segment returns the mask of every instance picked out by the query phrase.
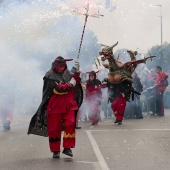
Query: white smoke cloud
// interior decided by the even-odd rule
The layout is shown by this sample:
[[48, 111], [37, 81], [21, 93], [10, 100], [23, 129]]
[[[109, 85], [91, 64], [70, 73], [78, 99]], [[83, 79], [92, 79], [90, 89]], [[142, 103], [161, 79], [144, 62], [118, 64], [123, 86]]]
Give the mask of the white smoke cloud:
[[[7, 98], [14, 98], [14, 114], [32, 113], [33, 115], [41, 101], [41, 97], [43, 81], [42, 79], [45, 73], [51, 66], [51, 62], [59, 55], [68, 58], [72, 58], [75, 60], [77, 55], [83, 26], [82, 22], [73, 11], [68, 1], [50, 1], [32, 0], [22, 1], [20, 0], [16, 1], [0, 1], [0, 49], [1, 53], [0, 76], [1, 91], [0, 96], [5, 96]], [[83, 66], [91, 64], [92, 57], [98, 55], [98, 53], [100, 46], [97, 42], [97, 39], [91, 31], [87, 30], [86, 29], [80, 55], [80, 64]], [[4, 102], [0, 101], [4, 108], [6, 107], [10, 107], [8, 99]], [[69, 68], [73, 67], [73, 62], [69, 62]]]

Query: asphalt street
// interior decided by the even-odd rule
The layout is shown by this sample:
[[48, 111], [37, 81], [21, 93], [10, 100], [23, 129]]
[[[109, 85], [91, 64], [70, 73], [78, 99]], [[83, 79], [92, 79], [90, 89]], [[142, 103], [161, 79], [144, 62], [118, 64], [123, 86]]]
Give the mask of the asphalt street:
[[1, 122], [0, 125], [0, 170], [53, 170], [130, 170], [170, 170], [170, 110], [166, 110], [164, 117], [144, 115], [144, 119], [128, 119], [123, 121], [123, 125], [119, 126], [114, 123], [114, 119], [102, 119], [97, 126], [91, 126], [91, 122], [80, 122], [79, 125], [83, 128], [76, 131], [76, 148], [72, 150], [74, 155], [72, 158], [62, 154], [61, 155], [60, 159], [53, 159], [52, 154], [49, 149], [48, 138], [32, 135], [27, 135], [27, 131], [31, 115], [28, 115], [21, 118], [14, 118], [13, 122], [12, 122], [10, 131], [4, 131]]

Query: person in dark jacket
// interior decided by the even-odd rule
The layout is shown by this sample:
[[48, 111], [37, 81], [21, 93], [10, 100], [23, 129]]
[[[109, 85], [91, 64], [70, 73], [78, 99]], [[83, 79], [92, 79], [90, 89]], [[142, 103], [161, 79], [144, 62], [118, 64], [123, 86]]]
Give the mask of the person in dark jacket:
[[[42, 136], [49, 137], [49, 144], [51, 152], [53, 152], [53, 158], [60, 158], [60, 148], [61, 138], [62, 124], [64, 120], [64, 128], [63, 145], [64, 149], [62, 153], [72, 157], [73, 156], [71, 148], [75, 148], [75, 111], [78, 110], [78, 105], [74, 99], [75, 95], [74, 87], [80, 83], [80, 78], [76, 71], [72, 76], [63, 73], [67, 68], [66, 61], [70, 61], [73, 59], [65, 59], [59, 55], [54, 61], [51, 68], [45, 75], [43, 79], [44, 80], [42, 101], [37, 111], [31, 120], [28, 131], [28, 134], [33, 134]], [[78, 68], [76, 63], [76, 68]]]
[[[142, 110], [142, 108], [140, 100], [140, 95], [137, 96], [136, 94], [134, 97], [134, 104], [135, 118], [138, 119], [143, 119]], [[133, 79], [133, 83], [132, 85], [135, 91], [139, 92], [140, 94], [143, 90], [143, 86], [142, 86], [140, 78], [139, 78], [137, 73], [135, 71], [132, 75]]]

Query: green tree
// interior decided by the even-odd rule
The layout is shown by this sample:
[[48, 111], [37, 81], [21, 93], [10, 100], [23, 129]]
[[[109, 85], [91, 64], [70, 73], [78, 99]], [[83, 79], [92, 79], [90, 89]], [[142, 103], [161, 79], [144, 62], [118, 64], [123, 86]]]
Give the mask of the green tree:
[[160, 65], [163, 69], [164, 71], [168, 71], [170, 67], [169, 68], [170, 60], [170, 43], [165, 42], [162, 46], [158, 45], [154, 46], [150, 49], [148, 50], [147, 55], [147, 56], [150, 55], [157, 55], [155, 56], [157, 57], [153, 58], [153, 62], [149, 62], [148, 61], [147, 66], [149, 69], [158, 66], [156, 65]]

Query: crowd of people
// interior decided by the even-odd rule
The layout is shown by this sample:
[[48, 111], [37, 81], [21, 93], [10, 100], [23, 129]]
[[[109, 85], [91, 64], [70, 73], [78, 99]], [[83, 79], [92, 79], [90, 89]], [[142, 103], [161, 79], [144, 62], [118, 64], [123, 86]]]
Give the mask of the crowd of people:
[[155, 68], [151, 68], [150, 72], [148, 73], [141, 74], [141, 81], [143, 85], [144, 89], [142, 94], [144, 99], [143, 102], [143, 112], [146, 112], [151, 115], [164, 116], [164, 102], [166, 102], [166, 99], [164, 98], [165, 94], [165, 91], [169, 84], [168, 83], [168, 78], [169, 78], [168, 74], [163, 71], [161, 66], [156, 66]]
[[[140, 95], [135, 95], [137, 94], [132, 95], [128, 102], [127, 102], [124, 115], [122, 119], [127, 119], [132, 118], [139, 119], [143, 119], [143, 114], [146, 113], [147, 115], [154, 116], [164, 116], [164, 102], [165, 104], [167, 99], [164, 98], [170, 93], [167, 92], [165, 96], [165, 91], [168, 86], [168, 78], [169, 78], [168, 74], [163, 71], [161, 67], [162, 66], [156, 66], [155, 68], [147, 69], [144, 70], [138, 75], [136, 71], [132, 74], [133, 80], [133, 89], [138, 92], [142, 94]], [[81, 109], [80, 107], [80, 112], [79, 121], [85, 121], [90, 120], [91, 113], [94, 109], [91, 105], [93, 105], [93, 101], [95, 101], [95, 98], [100, 100], [101, 101], [98, 105], [98, 110], [100, 106], [100, 110], [98, 114], [98, 118], [101, 119], [101, 117], [107, 118], [111, 118], [115, 115], [114, 114], [111, 108], [112, 103], [109, 98], [113, 94], [109, 94], [109, 90], [104, 88], [100, 85], [98, 88], [100, 87], [102, 93], [102, 97], [98, 98], [97, 96], [93, 95], [93, 100], [90, 101], [91, 106], [88, 103], [88, 98], [85, 97], [85, 98], [84, 103], [83, 102]], [[85, 95], [89, 92], [88, 88], [84, 89], [85, 93]], [[99, 71], [98, 76], [103, 78], [103, 70], [101, 76]], [[105, 72], [105, 76], [107, 76], [107, 72]], [[81, 84], [86, 84], [84, 79], [84, 82]], [[90, 81], [90, 75], [88, 81], [86, 82]], [[88, 110], [92, 108], [91, 111]], [[96, 76], [95, 74], [95, 78], [96, 80]], [[100, 113], [102, 114], [104, 115], [100, 115]], [[122, 109], [122, 104], [121, 107]]]

